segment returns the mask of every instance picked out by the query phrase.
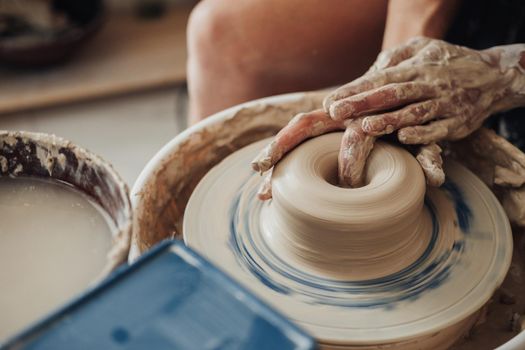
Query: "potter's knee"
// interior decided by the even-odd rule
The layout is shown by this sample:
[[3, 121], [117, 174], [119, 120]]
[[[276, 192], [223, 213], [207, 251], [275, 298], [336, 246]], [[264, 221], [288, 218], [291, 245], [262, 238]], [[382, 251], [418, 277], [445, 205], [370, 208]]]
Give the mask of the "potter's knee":
[[203, 0], [193, 10], [188, 21], [187, 36], [189, 59], [212, 64], [225, 58], [232, 55], [228, 42], [233, 21], [233, 15], [229, 9], [230, 7], [222, 1], [211, 1]]
[[263, 41], [268, 40], [254, 31], [251, 19], [255, 16], [253, 7], [247, 6], [236, 8], [228, 1], [204, 0], [197, 5], [191, 14], [188, 25], [188, 66], [192, 69], [193, 75], [198, 74], [200, 79], [219, 75], [225, 80], [232, 80], [236, 83], [243, 83], [248, 87], [255, 83], [261, 76], [261, 71], [270, 69], [270, 62], [260, 59], [267, 56], [261, 49], [268, 46]]

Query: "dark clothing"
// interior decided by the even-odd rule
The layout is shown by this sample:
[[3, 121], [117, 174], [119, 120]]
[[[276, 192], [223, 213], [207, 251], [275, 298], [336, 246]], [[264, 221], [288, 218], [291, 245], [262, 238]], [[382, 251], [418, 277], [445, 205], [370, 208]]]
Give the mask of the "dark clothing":
[[[463, 0], [462, 5], [445, 39], [449, 42], [479, 50], [501, 45], [520, 43], [525, 43], [525, 0]], [[525, 108], [519, 108], [496, 115], [488, 119], [487, 125], [495, 130], [525, 152]]]

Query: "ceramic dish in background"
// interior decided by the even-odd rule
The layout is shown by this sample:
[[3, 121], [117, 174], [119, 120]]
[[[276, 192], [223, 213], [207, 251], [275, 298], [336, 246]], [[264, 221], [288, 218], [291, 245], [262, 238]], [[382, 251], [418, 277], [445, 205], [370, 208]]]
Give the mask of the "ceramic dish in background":
[[[102, 0], [63, 0], [37, 1], [35, 5], [33, 0], [22, 0], [13, 4], [19, 6], [14, 14], [2, 13], [2, 6], [0, 6], [0, 63], [21, 67], [31, 67], [44, 66], [60, 63], [72, 56], [82, 45], [98, 31], [104, 21], [104, 8]], [[48, 4], [53, 11], [63, 16], [67, 24], [55, 30], [51, 28], [41, 29], [25, 20], [24, 11], [30, 13], [35, 11], [34, 5], [40, 7], [44, 4]], [[22, 13], [18, 12], [22, 8]]]

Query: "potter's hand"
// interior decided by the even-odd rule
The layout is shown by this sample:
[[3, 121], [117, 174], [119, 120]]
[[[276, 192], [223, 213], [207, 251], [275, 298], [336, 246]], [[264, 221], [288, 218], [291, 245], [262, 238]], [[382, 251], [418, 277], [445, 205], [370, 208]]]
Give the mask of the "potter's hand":
[[[397, 131], [397, 137], [401, 143], [425, 145], [417, 156], [430, 185], [439, 186], [444, 180], [440, 150], [436, 143], [443, 140], [457, 140], [465, 137], [480, 127], [484, 120], [493, 113], [525, 105], [525, 44], [496, 47], [481, 52], [429, 38], [415, 38], [406, 44], [381, 53], [371, 69], [362, 77], [337, 89], [326, 97], [323, 104], [325, 109], [334, 120], [360, 120], [364, 134], [372, 138]], [[351, 186], [361, 181], [363, 164], [358, 163], [354, 175], [345, 179]], [[340, 169], [355, 168], [356, 165], [340, 159]]]
[[496, 47], [481, 52], [427, 38], [416, 38], [403, 45], [383, 52], [368, 72], [360, 78], [339, 88], [325, 98], [324, 104], [325, 114], [320, 111], [298, 115], [278, 135], [277, 139], [263, 151], [253, 163], [254, 169], [263, 172], [271, 168], [287, 152], [305, 139], [334, 130], [346, 130], [339, 158], [340, 184], [353, 187], [362, 184], [364, 164], [376, 137], [398, 131], [397, 136], [402, 143], [423, 145], [417, 157], [426, 175], [428, 184], [438, 186], [445, 180], [441, 165], [440, 147], [435, 143], [442, 140], [455, 140], [465, 137], [477, 129], [490, 114], [525, 104], [525, 76], [523, 68], [525, 61], [525, 44]]
[[525, 45], [515, 45], [496, 47], [482, 51], [478, 51], [436, 40], [425, 38], [417, 38], [404, 45], [381, 53], [373, 66], [364, 76], [337, 89], [326, 98], [323, 104], [325, 109], [335, 121], [364, 116], [361, 126], [367, 135], [378, 136], [391, 133], [398, 129], [398, 140], [406, 144], [427, 144], [444, 140], [455, 140], [465, 137], [481, 126], [484, 120], [491, 114], [525, 104], [525, 75], [520, 63], [522, 53], [525, 52]]
[[[376, 137], [368, 135], [362, 130], [361, 125], [362, 118], [343, 120], [334, 120], [323, 110], [316, 110], [312, 112], [298, 114], [280, 131], [269, 145], [265, 147], [252, 163], [253, 169], [262, 173], [271, 169], [284, 155], [306, 139], [334, 131], [345, 130], [339, 154], [339, 182], [343, 185], [354, 187], [361, 184], [363, 171], [367, 157], [373, 147]], [[428, 182], [433, 185], [440, 185], [444, 180], [444, 174], [442, 170], [441, 149], [437, 144], [432, 143], [421, 146], [416, 157], [422, 167]], [[266, 177], [259, 191], [259, 199], [266, 200], [271, 198], [271, 171]]]
[[521, 226], [525, 226], [525, 154], [506, 140], [491, 130], [485, 128], [481, 128], [466, 138], [458, 142], [451, 143], [450, 148], [452, 155], [480, 177], [494, 192], [498, 197], [504, 208], [511, 222]]

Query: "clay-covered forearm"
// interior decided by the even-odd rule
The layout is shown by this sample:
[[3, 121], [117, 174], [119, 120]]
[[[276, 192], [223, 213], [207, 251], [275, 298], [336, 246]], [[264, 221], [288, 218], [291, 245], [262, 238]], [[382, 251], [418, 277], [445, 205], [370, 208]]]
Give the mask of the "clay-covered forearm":
[[323, 102], [325, 110], [336, 120], [356, 118], [362, 118], [362, 127], [367, 134], [377, 136], [397, 131], [397, 137], [403, 144], [426, 144], [448, 140], [457, 140], [465, 137], [479, 128], [488, 117], [495, 113], [525, 105], [524, 94], [525, 78], [521, 64], [522, 58], [522, 45], [503, 46], [481, 51], [474, 50], [435, 39], [417, 37], [400, 46], [382, 52], [366, 75], [339, 88], [327, 96]]
[[515, 44], [511, 45], [499, 46], [482, 51], [499, 67], [501, 73], [508, 82], [507, 86], [502, 92], [501, 100], [496, 103], [494, 107], [494, 112], [498, 112], [518, 107], [525, 107], [525, 44]]
[[500, 200], [509, 218], [512, 223], [521, 226], [525, 226], [525, 154], [502, 137], [498, 135], [493, 131], [485, 128], [481, 128], [461, 141], [450, 143], [448, 149], [450, 155], [458, 160], [472, 171], [491, 188]]
[[[252, 163], [254, 169], [263, 173], [273, 166], [288, 152], [305, 139], [336, 130], [346, 130], [339, 156], [339, 181], [344, 186], [359, 186], [362, 181], [366, 160], [376, 138], [386, 134], [397, 133], [398, 140], [404, 144], [419, 145], [417, 157], [430, 185], [439, 187], [444, 180], [439, 142], [460, 140], [475, 132], [491, 114], [525, 105], [525, 76], [523, 66], [525, 45], [502, 46], [480, 51], [425, 37], [415, 37], [404, 44], [382, 52], [370, 70], [361, 77], [342, 86], [327, 95], [323, 102], [323, 109], [298, 115], [279, 133], [275, 139]], [[495, 184], [504, 185], [520, 183], [521, 179], [507, 168], [498, 166]], [[270, 192], [264, 189], [262, 197], [269, 198]]]
[[387, 49], [402, 44], [412, 37], [421, 36], [440, 39], [444, 38], [458, 10], [461, 0], [390, 0], [389, 2], [385, 32], [383, 40], [383, 49]]

